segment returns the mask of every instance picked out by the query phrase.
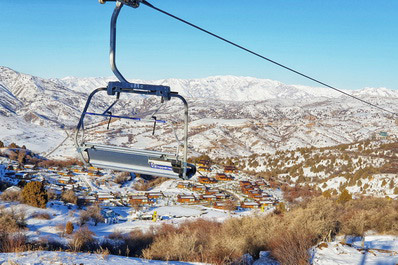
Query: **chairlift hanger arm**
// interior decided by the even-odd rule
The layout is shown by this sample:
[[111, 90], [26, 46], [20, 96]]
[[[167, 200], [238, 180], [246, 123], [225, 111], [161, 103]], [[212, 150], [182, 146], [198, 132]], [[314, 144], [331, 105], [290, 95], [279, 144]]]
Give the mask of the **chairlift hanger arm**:
[[121, 3], [134, 8], [138, 8], [141, 1], [142, 3], [142, 0], [99, 0], [99, 3], [104, 4], [107, 2], [121, 2]]
[[124, 4], [131, 7], [136, 8], [138, 7], [141, 0], [117, 0], [119, 1], [111, 0], [100, 0], [98, 1], [102, 4], [109, 1], [112, 2], [116, 2], [116, 5], [113, 13], [111, 18], [110, 31], [110, 62], [111, 68], [116, 77], [122, 82], [128, 82], [120, 72], [117, 67], [116, 64], [116, 29], [117, 21], [120, 11]]

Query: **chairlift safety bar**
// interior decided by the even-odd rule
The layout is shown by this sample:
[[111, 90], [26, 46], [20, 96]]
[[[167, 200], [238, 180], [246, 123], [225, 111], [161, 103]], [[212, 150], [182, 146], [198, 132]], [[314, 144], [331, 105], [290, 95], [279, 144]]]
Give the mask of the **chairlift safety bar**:
[[144, 119], [136, 117], [122, 116], [118, 115], [104, 114], [89, 112], [84, 113], [87, 115], [100, 116], [113, 118], [128, 119], [139, 121], [150, 122], [162, 123], [166, 123], [166, 121], [165, 120], [149, 119]]

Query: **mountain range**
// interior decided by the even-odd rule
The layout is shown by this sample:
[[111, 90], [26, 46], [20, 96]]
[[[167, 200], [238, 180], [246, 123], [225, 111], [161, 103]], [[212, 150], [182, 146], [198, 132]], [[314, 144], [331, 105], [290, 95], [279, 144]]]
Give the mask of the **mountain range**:
[[[327, 88], [313, 87], [298, 85], [288, 85], [274, 80], [232, 76], [214, 76], [200, 79], [128, 80], [132, 82], [165, 85], [187, 98], [190, 108], [190, 134], [189, 143], [192, 156], [205, 153], [215, 157], [246, 156], [257, 153], [273, 152], [280, 149], [289, 149], [306, 146], [320, 147], [346, 143], [373, 137], [382, 131], [391, 136], [397, 134], [395, 117]], [[95, 88], [104, 86], [116, 78], [87, 78], [67, 77], [60, 79], [46, 79], [18, 72], [6, 67], [0, 67], [0, 119], [1, 125], [0, 140], [10, 143], [14, 142], [28, 146], [35, 151], [46, 153], [52, 150], [70, 134], [77, 123], [89, 93]], [[152, 135], [153, 123], [140, 124], [123, 120], [113, 120], [110, 131], [106, 129], [106, 120], [91, 117], [87, 119], [88, 124], [98, 124], [88, 136], [88, 140], [118, 145], [159, 149], [170, 149], [177, 146], [173, 131], [176, 131], [178, 138], [182, 139], [182, 105], [174, 100], [161, 104], [158, 98], [133, 95], [122, 95], [121, 99], [112, 110], [114, 114], [132, 115], [142, 117], [149, 117], [161, 106], [160, 110], [156, 113], [157, 117], [168, 121], [166, 126], [158, 126], [156, 133]], [[344, 91], [397, 113], [398, 91], [385, 88], [366, 88], [355, 91]], [[95, 96], [90, 111], [101, 112], [115, 100], [104, 93]], [[53, 155], [57, 157], [74, 156], [72, 136]]]

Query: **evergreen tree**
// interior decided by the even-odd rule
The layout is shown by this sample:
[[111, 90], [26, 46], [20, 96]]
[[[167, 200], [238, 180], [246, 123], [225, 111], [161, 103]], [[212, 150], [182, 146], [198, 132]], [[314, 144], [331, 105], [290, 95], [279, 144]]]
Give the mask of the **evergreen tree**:
[[325, 190], [322, 194], [325, 198], [331, 198], [332, 194], [330, 188], [329, 190]]
[[345, 203], [351, 200], [352, 200], [352, 196], [348, 191], [347, 189], [343, 189], [339, 197], [338, 198], [338, 202], [343, 203]]
[[36, 207], [42, 208], [46, 208], [46, 204], [48, 201], [48, 196], [43, 183], [41, 182], [36, 181], [32, 181], [32, 182], [27, 183], [23, 189], [21, 194], [24, 202], [29, 205]]

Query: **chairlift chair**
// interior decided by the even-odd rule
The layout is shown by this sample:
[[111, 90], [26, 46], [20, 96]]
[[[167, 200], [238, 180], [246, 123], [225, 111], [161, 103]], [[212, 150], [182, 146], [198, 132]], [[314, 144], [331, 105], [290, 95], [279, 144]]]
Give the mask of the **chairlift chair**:
[[[132, 83], [128, 82], [119, 71], [116, 65], [115, 59], [116, 51], [116, 24], [119, 13], [124, 4], [135, 8], [139, 6], [140, 1], [130, 0], [117, 0], [115, 9], [112, 15], [110, 27], [110, 59], [111, 69], [119, 81], [115, 82], [109, 82], [107, 87], [95, 89], [89, 96], [76, 129], [75, 140], [76, 149], [85, 165], [115, 170], [124, 171], [163, 177], [189, 179], [196, 173], [196, 169], [195, 165], [187, 163], [188, 129], [188, 105], [186, 99], [176, 92], [172, 92], [168, 86]], [[140, 118], [112, 115], [110, 111], [117, 101], [122, 93], [129, 93], [161, 97], [161, 101], [168, 101], [174, 98], [180, 99], [184, 105], [184, 140], [183, 159], [180, 160], [178, 154], [178, 146], [176, 154], [167, 153], [156, 151], [120, 147], [95, 143], [89, 143], [84, 141], [84, 119], [86, 115], [92, 115], [125, 119], [141, 120]], [[106, 91], [109, 96], [116, 96], [115, 102], [111, 105], [102, 113], [96, 113], [88, 112], [88, 108], [93, 97], [97, 93]], [[154, 126], [159, 122], [164, 122], [153, 117]], [[108, 0], [100, 0], [100, 3], [104, 3]]]

